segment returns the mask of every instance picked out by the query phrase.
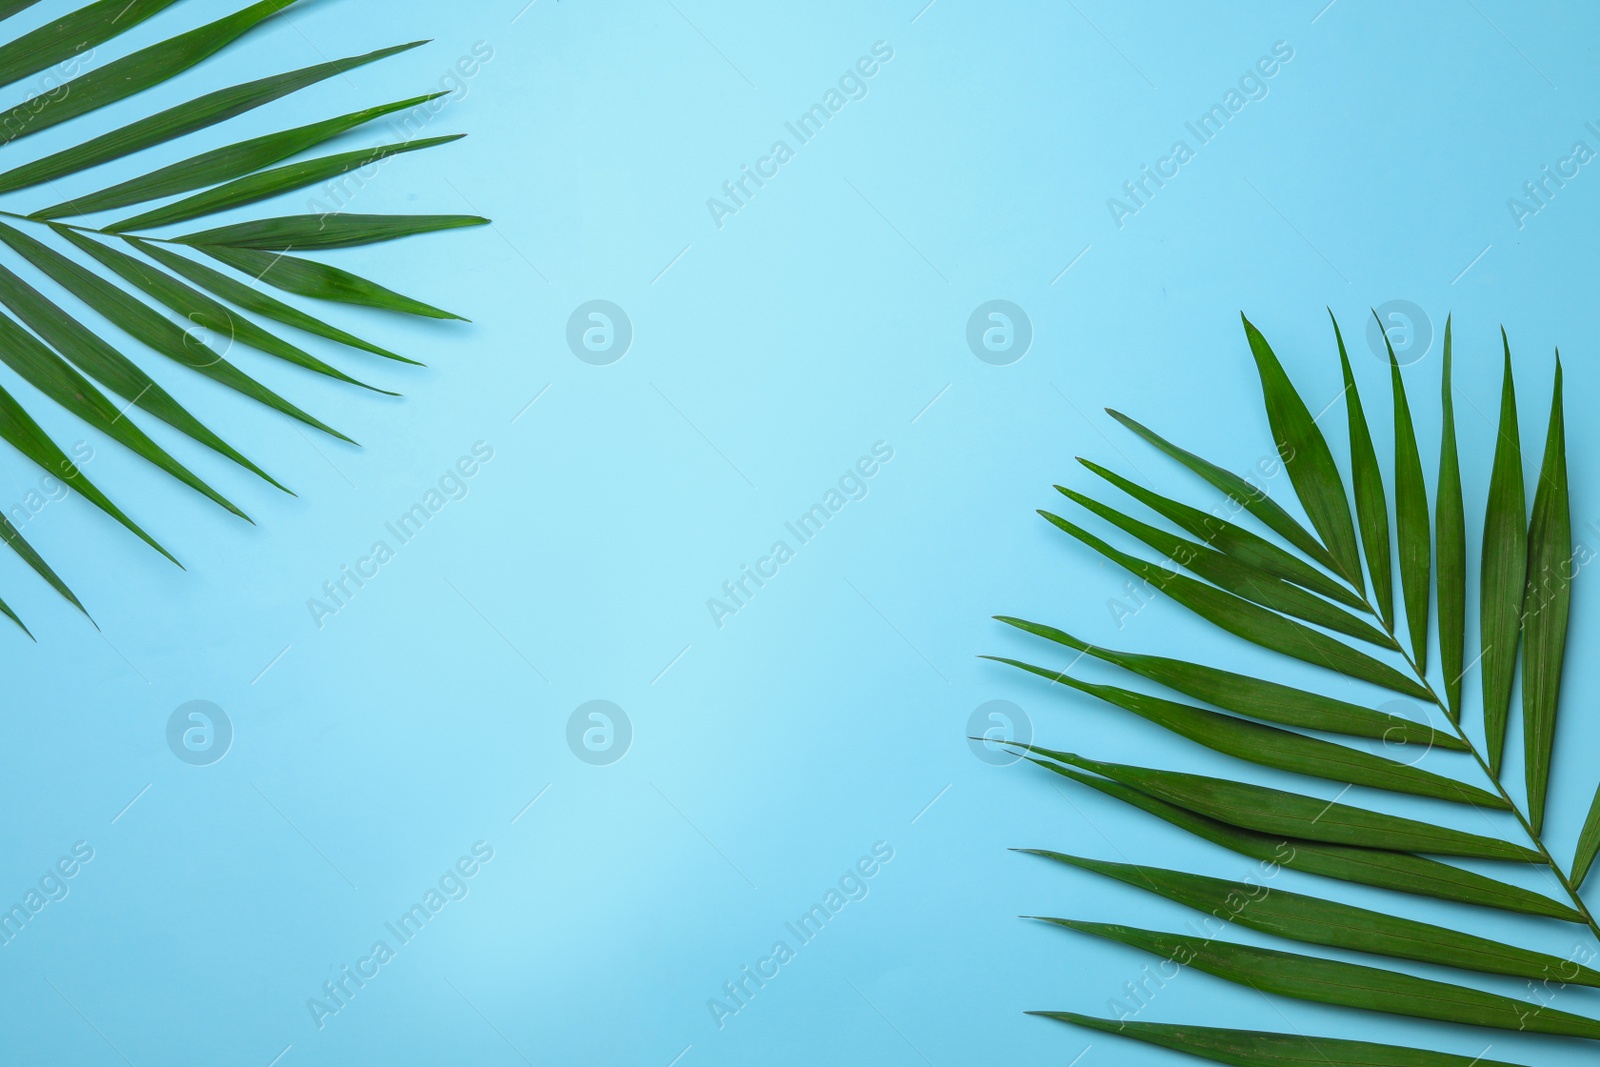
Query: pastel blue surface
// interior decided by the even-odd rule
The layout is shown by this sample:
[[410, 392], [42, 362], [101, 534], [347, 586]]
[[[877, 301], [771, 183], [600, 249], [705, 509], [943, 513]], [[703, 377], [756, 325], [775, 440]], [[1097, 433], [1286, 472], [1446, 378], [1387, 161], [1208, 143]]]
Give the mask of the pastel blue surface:
[[[1228, 466], [1248, 469], [1272, 449], [1237, 313], [1260, 325], [1315, 409], [1341, 389], [1324, 305], [1339, 315], [1386, 455], [1386, 371], [1367, 344], [1367, 308], [1406, 300], [1425, 310], [1432, 339], [1405, 370], [1432, 480], [1443, 317], [1453, 311], [1468, 514], [1482, 509], [1499, 386], [1498, 325], [1518, 352], [1525, 441], [1541, 436], [1555, 345], [1564, 351], [1576, 539], [1598, 546], [1595, 302], [1600, 180], [1585, 163], [1539, 205], [1522, 188], [1600, 140], [1599, 12], [1578, 3], [1289, 4], [817, 3], [776, 8], [705, 1], [436, 3], [311, 0], [176, 82], [8, 149], [8, 167], [215, 87], [416, 38], [434, 42], [191, 138], [60, 184], [65, 199], [216, 145], [442, 87], [453, 94], [425, 129], [470, 139], [393, 162], [334, 206], [353, 211], [482, 212], [496, 226], [340, 253], [334, 262], [473, 319], [469, 325], [336, 312], [339, 323], [428, 364], [426, 370], [315, 348], [403, 400], [340, 387], [241, 351], [239, 363], [362, 443], [358, 450], [271, 415], [191, 374], [160, 379], [299, 495], [293, 499], [190, 447], [181, 453], [260, 524], [232, 520], [1, 375], [58, 439], [93, 451], [85, 470], [188, 567], [174, 569], [77, 497], [49, 502], [23, 530], [86, 601], [99, 634], [8, 556], [0, 580], [40, 642], [0, 633], [4, 696], [0, 905], [18, 901], [78, 843], [93, 855], [0, 951], [0, 1058], [9, 1063], [298, 1064], [1178, 1064], [1178, 1056], [1020, 1014], [1028, 1008], [1107, 1013], [1148, 959], [1016, 917], [1044, 913], [1182, 929], [1187, 911], [1006, 849], [1035, 846], [1242, 878], [1254, 865], [1039, 771], [984, 761], [966, 739], [976, 709], [996, 699], [1021, 706], [1043, 743], [1096, 755], [1227, 774], [1237, 767], [977, 655], [1067, 661], [989, 619], [999, 612], [1047, 621], [1107, 644], [1254, 666], [1264, 662], [1162, 602], [1128, 614], [1122, 578], [1032, 514], [1066, 506], [1051, 484], [1091, 485], [1076, 455], [1210, 502], [1100, 411], [1113, 405]], [[1580, 1063], [1574, 1043], [1322, 1010], [1185, 973], [1156, 991], [1140, 1018], [1362, 1036], [1526, 1063]], [[1579, 580], [1549, 833], [1569, 850], [1594, 785], [1593, 643], [1600, 600]], [[168, 719], [196, 699], [222, 707], [234, 733], [223, 759], [194, 767], [168, 747]], [[1033, 336], [1020, 361], [980, 360], [966, 338], [973, 309], [999, 299], [1023, 308]], [[1576, 933], [1406, 902], [1399, 909], [1570, 954]], [[102, 49], [96, 63], [197, 25], [220, 5], [181, 3]], [[597, 299], [623, 309], [633, 337], [623, 358], [603, 362], [604, 320], [568, 320]], [[21, 504], [40, 476], [9, 452], [0, 468], [0, 498]], [[840, 506], [808, 540], [788, 529], [833, 489]], [[838, 908], [808, 941], [789, 928], [833, 890]], [[389, 929], [433, 888], [439, 908], [405, 939]], [[1309, 670], [1281, 674], [1359, 700], [1372, 695]], [[1419, 803], [1403, 807], [1483, 833], [1476, 816]], [[317, 190], [269, 204], [274, 214], [326, 209]], [[1356, 902], [1396, 907], [1380, 893], [1302, 883]], [[72, 7], [48, 0], [13, 21], [31, 27]], [[1228, 118], [1203, 141], [1189, 128], [1216, 104]], [[1592, 1013], [1589, 991], [1562, 989], [1552, 1005]], [[429, 519], [402, 538], [390, 528], [420, 503]], [[623, 709], [606, 720], [572, 716], [595, 699]], [[382, 125], [345, 138], [352, 148], [395, 137]], [[0, 200], [6, 211], [40, 207], [38, 190]], [[1343, 454], [1342, 408], [1322, 422]]]

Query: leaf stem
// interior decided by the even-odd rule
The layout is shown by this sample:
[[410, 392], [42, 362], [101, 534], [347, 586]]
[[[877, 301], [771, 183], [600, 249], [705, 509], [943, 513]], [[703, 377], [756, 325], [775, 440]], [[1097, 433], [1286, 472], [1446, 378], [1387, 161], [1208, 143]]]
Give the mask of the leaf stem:
[[1410, 652], [1405, 649], [1397, 638], [1392, 624], [1384, 621], [1365, 595], [1356, 591], [1369, 615], [1379, 623], [1390, 638], [1393, 649], [1399, 653], [1415, 678], [1443, 714], [1455, 735], [1466, 747], [1493, 788], [1501, 797], [1548, 868], [1558, 881], [1596, 940], [1600, 943], [1600, 923], [1587, 907], [1570, 875], [1555, 859], [1530, 821], [1489, 765], [1477, 745], [1435, 690]]
[[[12, 211], [0, 210], [0, 217], [31, 223], [37, 225], [58, 225], [66, 228], [107, 238], [120, 238], [128, 235], [121, 232], [109, 232], [104, 229], [56, 220], [44, 220]], [[178, 243], [171, 240], [136, 234], [143, 240], [167, 244]]]

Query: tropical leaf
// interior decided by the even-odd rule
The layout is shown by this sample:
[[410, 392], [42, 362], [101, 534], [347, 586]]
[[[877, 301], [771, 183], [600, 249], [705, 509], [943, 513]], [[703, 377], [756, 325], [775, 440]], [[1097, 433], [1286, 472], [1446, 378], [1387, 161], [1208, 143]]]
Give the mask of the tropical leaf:
[[1505, 349], [1501, 409], [1485, 515], [1480, 585], [1480, 626], [1482, 689], [1488, 760], [1492, 773], [1500, 773], [1520, 632], [1520, 619], [1527, 569], [1527, 520], [1521, 448], [1509, 343], [1501, 330]]
[[1376, 452], [1341, 332], [1330, 311], [1340, 358], [1351, 450], [1352, 477], [1360, 539], [1380, 619], [1387, 628], [1393, 625], [1392, 579], [1390, 562], [1389, 517], [1384, 486]]
[[[1251, 877], [1230, 879], [1040, 848], [1023, 850], [1157, 894], [1206, 914], [1204, 934], [1172, 934], [1120, 924], [1048, 917], [1050, 923], [1128, 945], [1262, 993], [1428, 1021], [1600, 1040], [1600, 1020], [1550, 1004], [1548, 991], [1568, 985], [1600, 986], [1597, 952], [1582, 945], [1566, 957], [1519, 946], [1451, 916], [1434, 922], [1317, 893], [1320, 878], [1355, 883], [1426, 906], [1439, 901], [1578, 925], [1600, 942], [1600, 927], [1578, 892], [1600, 853], [1600, 788], [1588, 812], [1569, 866], [1561, 866], [1543, 835], [1575, 569], [1559, 357], [1531, 520], [1527, 512], [1511, 354], [1503, 331], [1502, 394], [1480, 556], [1480, 666], [1485, 709], [1481, 742], [1461, 727], [1467, 569], [1461, 463], [1453, 411], [1453, 323], [1444, 330], [1440, 459], [1432, 519], [1416, 427], [1397, 357], [1387, 348], [1394, 435], [1392, 508], [1353, 366], [1334, 322], [1351, 441], [1350, 474], [1340, 471], [1315, 419], [1266, 339], [1247, 319], [1244, 326], [1278, 452], [1314, 534], [1252, 485], [1114, 412], [1118, 421], [1227, 495], [1266, 532], [1257, 533], [1150, 490], [1085, 459], [1084, 466], [1189, 536], [1168, 532], [1066, 486], [1060, 492], [1156, 554], [1156, 561], [1116, 547], [1071, 520], [1043, 511], [1047, 520], [1215, 628], [1287, 660], [1315, 663], [1346, 678], [1401, 693], [1422, 707], [1387, 720], [1383, 712], [1219, 666], [1107, 648], [1045, 624], [997, 615], [998, 620], [1077, 655], [1065, 668], [1007, 657], [988, 657], [1120, 709], [1233, 760], [1334, 783], [1448, 801], [1498, 813], [1467, 831], [1443, 823], [1246, 780], [1113, 762], [1032, 743], [1015, 745], [1030, 764], [1257, 862]], [[1062, 1010], [1036, 1013], [1223, 1063], [1445, 1067], [1487, 1062], [1424, 1049], [1347, 1040], [1130, 1020], [1143, 1003], [1113, 1021]], [[1434, 857], [1522, 862], [1546, 871], [1561, 900]], [[1526, 981], [1532, 1000], [1395, 969], [1387, 959]], [[1524, 805], [1507, 787], [1504, 740], [1521, 654]], [[1076, 678], [1067, 671], [1087, 656], [1198, 703]], [[1366, 955], [1368, 964], [1223, 940], [1232, 926], [1304, 946]], [[1407, 753], [1420, 745], [1467, 753], [1425, 770]], [[1384, 756], [1306, 730], [1393, 744]], [[1297, 872], [1293, 890], [1269, 883], [1284, 869]], [[1449, 725], [1441, 731], [1418, 719], [1423, 707]], [[1431, 639], [1440, 643], [1436, 674], [1428, 670]], [[1406, 620], [1401, 644], [1394, 585]]]
[[1503, 1061], [1456, 1055], [1362, 1041], [1300, 1035], [1104, 1019], [1068, 1012], [1029, 1012], [1088, 1029], [1115, 1034], [1217, 1062], [1244, 1067], [1306, 1067], [1313, 1064], [1328, 1067], [1518, 1067]]
[[1556, 721], [1556, 712], [1566, 640], [1574, 565], [1565, 448], [1562, 374], [1558, 354], [1546, 445], [1536, 492], [1529, 536], [1527, 583], [1521, 615], [1525, 655], [1523, 675], [1523, 718], [1525, 738], [1525, 772], [1530, 821], [1536, 833], [1542, 828]]
[[1078, 461], [1087, 468], [1211, 547], [1253, 567], [1355, 608], [1364, 606], [1361, 599], [1334, 579], [1263, 537], [1212, 514], [1154, 493], [1080, 456]]
[[1152, 867], [1100, 861], [1043, 850], [1023, 850], [1064, 864], [1109, 877], [1191, 907], [1219, 921], [1309, 944], [1391, 957], [1459, 969], [1536, 980], [1558, 974], [1572, 984], [1600, 988], [1600, 971], [1545, 953], [1512, 946], [1464, 932], [1252, 882], [1214, 878]]
[[[1465, 516], [1455, 428], [1452, 376], [1452, 318], [1446, 318], [1442, 352], [1441, 397], [1442, 422], [1438, 485], [1436, 491], [1436, 581], [1438, 612], [1437, 626], [1447, 713], [1455, 720], [1459, 721], [1464, 672], [1466, 569]], [[1419, 655], [1418, 664], [1425, 662]]]
[[1583, 924], [1586, 916], [1568, 904], [1452, 865], [1407, 853], [1331, 845], [1243, 830], [1107, 779], [1088, 775], [1052, 761], [1035, 760], [1038, 765], [1147, 812], [1201, 838], [1258, 861], [1268, 870], [1283, 867], [1339, 880], [1465, 904]]
[[1417, 672], [1425, 674], [1428, 660], [1428, 627], [1431, 556], [1427, 493], [1415, 429], [1398, 361], [1385, 333], [1385, 342], [1389, 358], [1395, 444], [1395, 476], [1396, 528], [1401, 587], [1413, 663]]
[[1503, 797], [1469, 784], [1352, 747], [1121, 688], [1090, 683], [1031, 665], [1007, 660], [1025, 670], [1101, 699], [1213, 750], [1250, 762], [1328, 780], [1502, 810], [1511, 807]]
[[1043, 917], [1043, 921], [1127, 945], [1257, 990], [1313, 1002], [1498, 1029], [1600, 1040], [1600, 1021], [1484, 991], [1389, 970], [1299, 954], [1112, 924]]
[[[416, 362], [349, 333], [318, 312], [260, 291], [262, 283], [317, 301], [372, 306], [438, 318], [459, 318], [332, 265], [280, 255], [288, 248], [322, 251], [485, 223], [475, 215], [349, 215], [334, 211], [229, 222], [179, 239], [244, 277], [195, 262], [184, 247], [149, 231], [267, 202], [400, 156], [441, 146], [462, 136], [449, 133], [296, 159], [337, 136], [437, 101], [437, 92], [352, 111], [289, 129], [260, 131], [220, 148], [184, 148], [185, 138], [327, 80], [420, 47], [416, 41], [268, 75], [140, 114], [105, 132], [86, 134], [29, 161], [12, 157], [0, 177], [0, 194], [49, 189], [36, 205], [0, 212], [0, 364], [31, 389], [21, 393], [0, 382], [0, 439], [170, 559], [172, 554], [75, 464], [23, 404], [38, 395], [229, 512], [244, 517], [223, 486], [197, 476], [179, 451], [157, 443], [138, 422], [150, 415], [278, 488], [285, 488], [178, 401], [145, 369], [154, 356], [205, 376], [265, 407], [344, 440], [350, 439], [224, 357], [235, 342], [333, 381], [377, 391], [312, 348], [326, 342], [408, 364]], [[25, 32], [0, 27], [0, 85], [13, 83], [91, 53], [111, 53], [59, 86], [0, 112], [0, 144], [9, 145], [48, 128], [78, 129], [82, 117], [170, 82], [182, 86], [198, 64], [237, 45], [295, 0], [240, 0], [210, 7], [181, 0], [93, 0]], [[55, 182], [171, 144], [172, 153], [89, 193], [63, 199]], [[83, 603], [9, 520], [0, 515], [0, 537], [36, 575], [81, 612]], [[147, 46], [115, 54], [125, 32], [162, 12], [165, 17], [210, 16]], [[136, 205], [142, 211], [104, 226], [62, 222]], [[0, 20], [30, 8], [31, 0], [0, 0]], [[29, 633], [11, 602], [0, 598], [0, 613]]]
[[1290, 382], [1280, 362], [1257, 328], [1241, 316], [1260, 379], [1268, 417], [1276, 445], [1299, 499], [1332, 558], [1335, 568], [1359, 593], [1363, 586], [1355, 531], [1344, 485], [1325, 439], [1308, 408]]

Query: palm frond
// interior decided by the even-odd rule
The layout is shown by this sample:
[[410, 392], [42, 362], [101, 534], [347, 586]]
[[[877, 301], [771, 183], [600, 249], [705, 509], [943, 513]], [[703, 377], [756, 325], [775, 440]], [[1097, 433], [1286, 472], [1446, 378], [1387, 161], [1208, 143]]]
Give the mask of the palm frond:
[[[1423, 797], [1476, 808], [1485, 834], [1402, 815], [1247, 780], [1131, 765], [1033, 744], [1015, 745], [1029, 764], [1111, 797], [1269, 868], [1369, 886], [1421, 903], [1432, 899], [1579, 925], [1600, 941], [1600, 928], [1578, 891], [1600, 852], [1600, 789], [1568, 866], [1560, 865], [1543, 836], [1574, 568], [1559, 355], [1531, 519], [1527, 509], [1510, 349], [1503, 330], [1503, 397], [1484, 514], [1478, 651], [1484, 710], [1476, 735], [1462, 724], [1466, 586], [1465, 513], [1452, 404], [1452, 326], [1444, 331], [1443, 429], [1432, 517], [1419, 442], [1399, 362], [1388, 350], [1394, 452], [1385, 472], [1337, 321], [1334, 325], [1350, 442], [1349, 478], [1264, 335], [1243, 321], [1277, 450], [1309, 527], [1245, 480], [1114, 411], [1116, 420], [1229, 498], [1265, 529], [1259, 534], [1152, 491], [1085, 459], [1084, 467], [1189, 536], [1167, 531], [1075, 489], [1056, 487], [1070, 501], [1161, 557], [1159, 563], [1119, 548], [1075, 521], [1041, 510], [1046, 521], [1218, 629], [1273, 655], [1421, 702], [1439, 711], [1447, 730], [1264, 677], [1150, 654], [1107, 649], [1052, 626], [1002, 615], [995, 618], [1038, 638], [1198, 702], [1097, 683], [1015, 658], [988, 657], [1130, 713], [1233, 762], [1398, 797]], [[1210, 915], [1206, 931], [1178, 934], [1076, 918], [1046, 917], [1044, 922], [1133, 947], [1267, 994], [1430, 1021], [1600, 1041], [1600, 1020], [1452, 981], [1413, 975], [1382, 963], [1398, 960], [1473, 974], [1600, 987], [1600, 970], [1477, 932], [1304, 892], [1044, 849], [1023, 849], [1069, 867], [1134, 886]], [[1053, 1011], [1034, 1013], [1217, 1061], [1242, 1065], [1319, 1063], [1431, 1067], [1486, 1062], [1423, 1049], [1256, 1031], [1218, 1029]], [[1519, 803], [1502, 777], [1513, 685], [1521, 665], [1524, 797]], [[1531, 864], [1549, 873], [1565, 899], [1555, 899], [1450, 861]], [[1371, 964], [1239, 943], [1225, 936], [1235, 926], [1306, 946], [1374, 957]], [[1441, 750], [1429, 766], [1362, 751], [1346, 738]], [[1434, 636], [1441, 650], [1433, 672], [1427, 647]]]
[[[353, 335], [309, 310], [260, 290], [258, 283], [301, 297], [443, 319], [461, 318], [368, 279], [289, 252], [319, 253], [486, 223], [476, 215], [288, 215], [209, 225], [175, 237], [152, 232], [260, 204], [398, 156], [443, 146], [464, 135], [445, 134], [297, 158], [349, 132], [435, 101], [442, 92], [382, 103], [288, 129], [263, 131], [207, 151], [182, 150], [183, 139], [354, 69], [408, 52], [426, 42], [412, 42], [295, 69], [204, 93], [29, 160], [19, 143], [188, 74], [209, 58], [240, 43], [299, 0], [258, 0], [135, 50], [99, 64], [0, 113], [0, 194], [34, 193], [38, 203], [0, 211], [0, 362], [42, 396], [231, 514], [249, 519], [227, 496], [145, 432], [134, 413], [151, 416], [279, 489], [289, 490], [173, 398], [159, 380], [170, 363], [210, 378], [263, 406], [340, 440], [351, 438], [261, 382], [197, 338], [196, 326], [324, 378], [393, 396], [328, 361], [279, 329], [285, 326], [341, 347], [408, 364], [418, 362]], [[95, 0], [39, 25], [0, 28], [0, 87], [82, 58], [157, 15], [207, 11], [183, 0]], [[0, 438], [172, 561], [175, 557], [78, 468], [6, 384], [0, 384]], [[174, 143], [177, 159], [147, 161], [133, 177], [98, 184], [98, 190], [63, 199], [55, 183]], [[87, 614], [81, 601], [6, 516], [0, 516], [0, 538], [67, 602]], [[0, 1], [0, 21], [33, 8], [32, 0]], [[17, 613], [2, 599], [0, 612], [32, 636]], [[94, 226], [89, 217], [121, 210], [125, 217]], [[67, 312], [62, 296], [88, 309], [92, 318]]]

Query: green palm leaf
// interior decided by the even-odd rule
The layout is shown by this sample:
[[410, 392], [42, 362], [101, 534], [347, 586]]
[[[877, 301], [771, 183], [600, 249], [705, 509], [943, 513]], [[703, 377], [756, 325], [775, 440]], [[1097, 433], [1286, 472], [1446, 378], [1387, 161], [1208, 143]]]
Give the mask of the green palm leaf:
[[1344, 745], [1129, 690], [1085, 682], [1047, 669], [1015, 661], [1001, 661], [1098, 698], [1218, 752], [1258, 764], [1338, 782], [1504, 810], [1511, 806], [1504, 798], [1481, 788]]
[[1574, 565], [1566, 461], [1561, 369], [1558, 354], [1546, 446], [1534, 502], [1529, 541], [1527, 584], [1521, 615], [1525, 654], [1523, 685], [1523, 717], [1525, 738], [1526, 782], [1530, 820], [1536, 832], [1542, 827], [1556, 721], [1556, 711], [1566, 640]]
[[1513, 843], [1287, 791], [1208, 776], [1110, 763], [1031, 745], [1031, 749], [1063, 764], [1094, 773], [1224, 823], [1270, 835], [1382, 850], [1406, 851], [1484, 859], [1539, 863], [1539, 853]]
[[[350, 58], [324, 63], [213, 92], [182, 105], [176, 106], [0, 175], [0, 192], [11, 192], [55, 180], [198, 131], [237, 116], [319, 82], [376, 61], [410, 50], [426, 42], [414, 42]], [[196, 166], [199, 162], [214, 163], [223, 158], [238, 166], [237, 157], [222, 148], [113, 188], [118, 190], [160, 175], [171, 177], [179, 170], [197, 183], [148, 193], [139, 199], [184, 191], [222, 179]], [[252, 164], [246, 158], [242, 169], [223, 175], [231, 178], [302, 150], [295, 148], [281, 156]], [[43, 218], [85, 213], [77, 210], [58, 211], [49, 207], [29, 216]]]
[[1524, 596], [1527, 565], [1527, 515], [1515, 393], [1508, 340], [1501, 331], [1505, 351], [1501, 409], [1484, 524], [1480, 588], [1480, 632], [1485, 730], [1490, 768], [1498, 775], [1501, 765], [1520, 632], [1519, 617]]
[[6, 112], [0, 112], [0, 142], [10, 143], [129, 97], [168, 80], [193, 67], [298, 0], [261, 0], [247, 8], [201, 27], [116, 60], [66, 83], [58, 94], [20, 104]]
[[1535, 1005], [1501, 995], [1388, 970], [1275, 950], [1200, 939], [1134, 927], [1047, 917], [1046, 922], [1128, 945], [1260, 991], [1315, 1002], [1441, 1021], [1501, 1029], [1600, 1040], [1600, 1022], [1565, 1011]]
[[1395, 480], [1396, 526], [1401, 586], [1413, 662], [1419, 673], [1425, 673], [1428, 657], [1429, 584], [1431, 563], [1430, 534], [1427, 496], [1420, 454], [1413, 421], [1398, 361], [1385, 335], [1390, 367], [1395, 443]]
[[1024, 850], [1064, 864], [1109, 877], [1185, 905], [1224, 922], [1310, 944], [1492, 974], [1542, 981], [1555, 974], [1571, 984], [1600, 988], [1600, 971], [1545, 953], [1520, 948], [1444, 927], [1250, 882], [1222, 879], [1151, 867], [1101, 861], [1042, 850]]
[[[1351, 473], [1341, 473], [1313, 416], [1264, 336], [1244, 321], [1275, 443], [1314, 534], [1253, 486], [1113, 411], [1113, 417], [1235, 501], [1266, 533], [1227, 523], [1082, 459], [1085, 467], [1190, 536], [1169, 532], [1064, 486], [1062, 494], [1156, 553], [1160, 563], [1120, 549], [1068, 519], [1041, 511], [1050, 522], [1215, 627], [1267, 652], [1404, 694], [1440, 715], [1450, 728], [1442, 732], [1405, 714], [1385, 730], [1382, 712], [1218, 666], [1107, 648], [1044, 624], [998, 615], [997, 620], [1078, 655], [1065, 669], [1004, 657], [988, 657], [1123, 710], [1230, 759], [1341, 784], [1449, 801], [1501, 814], [1476, 833], [1416, 818], [1243, 780], [1093, 759], [1033, 743], [1017, 746], [1033, 765], [1258, 862], [1259, 879], [1222, 879], [1130, 862], [1117, 863], [1048, 849], [1022, 849], [1135, 886], [1208, 914], [1213, 927], [1204, 938], [1058, 917], [1047, 922], [1129, 945], [1265, 993], [1437, 1022], [1600, 1040], [1600, 1022], [1576, 1011], [1371, 965], [1216, 940], [1232, 924], [1290, 942], [1524, 980], [1531, 990], [1600, 984], [1583, 945], [1567, 958], [1517, 946], [1451, 919], [1431, 922], [1307, 892], [1265, 886], [1282, 869], [1400, 894], [1578, 925], [1600, 943], [1600, 926], [1578, 892], [1600, 853], [1600, 788], [1584, 822], [1570, 867], [1562, 868], [1543, 836], [1575, 570], [1559, 358], [1531, 520], [1527, 512], [1510, 350], [1503, 331], [1502, 397], [1479, 561], [1483, 742], [1477, 744], [1460, 727], [1467, 561], [1461, 470], [1452, 405], [1452, 322], [1444, 329], [1440, 461], [1432, 521], [1416, 428], [1398, 359], [1387, 349], [1395, 444], [1392, 510], [1353, 366], [1334, 322], [1351, 442]], [[1420, 1048], [1047, 1012], [1041, 1014], [1223, 1063], [1424, 1067], [1482, 1062]], [[1466, 752], [1445, 774], [1302, 732], [1309, 730]], [[1505, 736], [1520, 652], [1526, 805], [1518, 806], [1502, 777]], [[1548, 872], [1564, 901], [1432, 857], [1523, 862]], [[1066, 672], [1086, 655], [1199, 703], [1087, 681]], [[1395, 583], [1405, 615], [1405, 644], [1396, 636]], [[1440, 677], [1429, 673], [1428, 643], [1437, 634]], [[1350, 646], [1342, 638], [1363, 640], [1398, 667]], [[1430, 613], [1430, 581], [1439, 607]]]
[[[140, 115], [107, 132], [78, 138], [44, 156], [0, 172], [0, 193], [19, 193], [174, 142], [178, 153], [91, 193], [0, 212], [0, 363], [30, 390], [229, 512], [246, 518], [222, 486], [200, 478], [178, 452], [156, 443], [138, 419], [152, 416], [278, 488], [283, 486], [172, 397], [144, 368], [153, 356], [189, 368], [278, 413], [347, 441], [343, 434], [234, 365], [198, 336], [201, 329], [342, 384], [374, 389], [309, 346], [326, 342], [408, 364], [416, 362], [349, 333], [313, 311], [259, 291], [258, 282], [318, 301], [373, 306], [438, 318], [458, 317], [331, 265], [282, 256], [282, 249], [328, 250], [482, 224], [487, 220], [463, 215], [353, 216], [333, 212], [236, 222], [189, 235], [194, 249], [245, 273], [242, 279], [200, 263], [147, 231], [261, 203], [385, 160], [449, 143], [462, 135], [447, 134], [299, 160], [299, 154], [378, 119], [428, 104], [444, 94], [430, 93], [341, 114], [292, 129], [256, 133], [222, 148], [184, 151], [184, 138], [334, 77], [417, 48], [420, 40], [257, 78]], [[0, 112], [0, 146], [57, 126], [72, 130], [80, 118], [174, 80], [181, 84], [199, 63], [235, 45], [298, 0], [262, 0], [210, 6], [179, 0], [94, 0], [24, 33], [0, 27], [0, 86], [95, 50], [112, 49], [125, 32], [155, 15], [209, 14], [211, 20], [99, 63], [52, 91]], [[0, 383], [0, 438], [23, 458], [49, 472], [163, 555], [173, 555], [70, 461], [8, 383]], [[81, 612], [84, 605], [11, 523], [0, 516], [0, 539], [39, 577]], [[149, 203], [139, 214], [102, 228], [59, 220]], [[0, 0], [0, 21], [33, 6], [29, 0]], [[10, 601], [0, 598], [0, 613], [29, 633]], [[60, 294], [88, 308], [69, 314]]]
[[1373, 595], [1380, 618], [1386, 627], [1393, 627], [1392, 579], [1390, 563], [1389, 518], [1384, 486], [1376, 452], [1341, 332], [1330, 311], [1340, 358], [1350, 442], [1354, 494], [1361, 544], [1373, 588]]
[[1078, 461], [1087, 468], [1211, 547], [1247, 565], [1355, 608], [1364, 606], [1361, 599], [1334, 579], [1263, 537], [1209, 513], [1152, 492], [1080, 456]]
[[1452, 385], [1452, 320], [1447, 318], [1444, 332], [1441, 389], [1442, 422], [1438, 486], [1436, 492], [1437, 566], [1438, 635], [1447, 712], [1455, 721], [1460, 718], [1462, 684], [1464, 675], [1466, 568], [1465, 524], [1463, 496], [1456, 439]]
[[1236, 1067], [1412, 1067], [1518, 1067], [1503, 1061], [1441, 1053], [1370, 1042], [1287, 1034], [1103, 1019], [1067, 1012], [1030, 1012], [1088, 1029], [1119, 1035]]
[[1260, 862], [1269, 869], [1279, 866], [1344, 881], [1514, 913], [1542, 916], [1582, 924], [1586, 917], [1573, 907], [1540, 894], [1445, 863], [1408, 853], [1338, 846], [1244, 830], [1104, 778], [1087, 775], [1049, 760], [1034, 760], [1039, 766], [1145, 811], [1203, 839]]
[[1312, 414], [1290, 382], [1280, 362], [1257, 328], [1241, 316], [1260, 379], [1267, 413], [1276, 446], [1299, 499], [1332, 558], [1335, 568], [1359, 593], [1363, 587], [1356, 537], [1345, 489], [1330, 449]]

